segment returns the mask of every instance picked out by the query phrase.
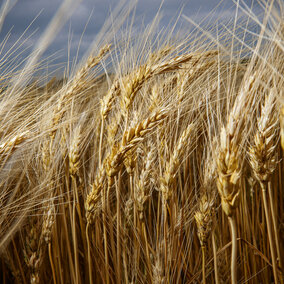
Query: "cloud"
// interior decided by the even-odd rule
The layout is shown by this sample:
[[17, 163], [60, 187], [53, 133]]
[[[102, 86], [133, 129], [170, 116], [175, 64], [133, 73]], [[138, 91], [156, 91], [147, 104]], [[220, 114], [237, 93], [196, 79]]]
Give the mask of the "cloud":
[[[71, 58], [75, 55], [81, 37], [85, 28], [81, 44], [80, 56], [87, 50], [90, 44], [98, 33], [109, 15], [110, 10], [113, 10], [118, 1], [114, 0], [83, 0], [70, 19], [50, 46], [44, 56], [48, 56], [59, 50], [63, 50], [61, 60], [67, 61], [68, 38], [72, 37], [72, 43], [70, 49]], [[37, 29], [37, 33], [24, 43], [22, 48], [26, 48], [29, 46], [34, 46], [40, 35], [46, 28], [62, 2], [62, 0], [19, 0], [7, 16], [4, 23], [2, 31], [0, 31], [0, 45], [9, 30], [13, 27], [10, 38], [6, 45], [6, 50], [11, 47], [16, 40], [21, 36], [34, 19], [34, 22], [26, 33], [26, 37], [31, 35]], [[231, 1], [224, 1], [218, 8], [214, 9], [218, 4], [220, 0], [164, 0], [161, 10], [163, 16], [159, 27], [168, 26], [171, 18], [178, 15], [179, 11], [183, 7], [183, 14], [197, 22], [199, 22], [207, 16], [210, 12], [214, 11], [211, 15], [211, 20], [229, 20], [233, 17], [235, 10], [235, 4]], [[155, 16], [161, 4], [161, 0], [138, 0], [135, 11], [136, 15], [135, 17], [134, 28], [138, 30], [142, 24], [147, 25]], [[249, 6], [253, 0], [247, 0], [246, 2]], [[23, 56], [27, 56], [24, 52]], [[126, 1], [126, 4], [131, 1]], [[36, 20], [35, 18], [40, 13]]]

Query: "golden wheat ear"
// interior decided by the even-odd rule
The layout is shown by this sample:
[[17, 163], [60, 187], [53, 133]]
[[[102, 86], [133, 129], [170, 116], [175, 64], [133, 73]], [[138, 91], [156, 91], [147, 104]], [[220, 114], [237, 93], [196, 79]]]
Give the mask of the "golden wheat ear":
[[174, 181], [179, 167], [181, 163], [181, 157], [184, 152], [186, 148], [186, 145], [192, 145], [190, 137], [192, 135], [194, 128], [195, 123], [192, 123], [184, 130], [175, 147], [172, 153], [172, 154], [166, 164], [165, 170], [163, 174], [164, 175], [160, 177], [161, 188], [160, 189], [162, 194], [163, 200], [163, 202], [166, 202], [171, 198], [172, 194], [172, 185]]
[[207, 243], [207, 241], [210, 235], [212, 229], [214, 210], [214, 197], [211, 196], [205, 193], [201, 196], [201, 197], [199, 201], [199, 206], [197, 211], [195, 212], [194, 217], [196, 222], [197, 228], [197, 232], [199, 240], [201, 245], [202, 253], [202, 262], [203, 282], [205, 284], [206, 282], [205, 259], [205, 254]]

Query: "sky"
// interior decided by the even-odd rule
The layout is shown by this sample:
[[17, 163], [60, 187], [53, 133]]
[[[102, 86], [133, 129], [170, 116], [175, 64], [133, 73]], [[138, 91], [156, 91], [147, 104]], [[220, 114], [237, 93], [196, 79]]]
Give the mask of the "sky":
[[[74, 58], [78, 49], [79, 42], [81, 41], [79, 52], [79, 58], [85, 53], [94, 39], [102, 28], [105, 22], [109, 19], [110, 11], [114, 11], [119, 2], [118, 0], [82, 0], [75, 10], [71, 17], [58, 33], [43, 55], [45, 57], [52, 56], [54, 63], [65, 62], [70, 58]], [[30, 52], [60, 6], [63, 0], [10, 0], [14, 5], [5, 18], [0, 35], [0, 61], [6, 52], [14, 45], [13, 50], [18, 46], [17, 41], [20, 37], [22, 45], [15, 53], [16, 54], [23, 50], [21, 57], [25, 57]], [[206, 16], [211, 15], [211, 21], [218, 19], [218, 21], [228, 21], [233, 19], [236, 9], [236, 5], [234, 0], [223, 0], [221, 4], [219, 0], [164, 0], [161, 7], [161, 0], [137, 0], [135, 14], [134, 27], [138, 29], [148, 24], [155, 16], [160, 7], [162, 18], [159, 27], [162, 28], [169, 25], [171, 19], [175, 18], [182, 9], [182, 14], [192, 19], [197, 23], [203, 20]], [[244, 3], [253, 7], [254, 11], [259, 11], [259, 6], [252, 0], [245, 0]], [[182, 17], [180, 21], [183, 21], [184, 26], [188, 25], [188, 29], [193, 28], [191, 24]], [[125, 0], [125, 7], [130, 7], [133, 1], [129, 0]], [[70, 54], [68, 57], [68, 47], [70, 45]], [[1, 6], [5, 0], [0, 0]], [[5, 46], [1, 45], [5, 40]], [[9, 33], [7, 41], [5, 39]], [[239, 11], [240, 16], [243, 13]]]

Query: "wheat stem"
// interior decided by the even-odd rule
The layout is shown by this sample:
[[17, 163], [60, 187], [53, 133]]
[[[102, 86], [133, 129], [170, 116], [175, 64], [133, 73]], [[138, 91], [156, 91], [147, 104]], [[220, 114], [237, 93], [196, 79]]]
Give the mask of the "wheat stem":
[[206, 265], [205, 267], [206, 259], [206, 246], [203, 246], [201, 247], [202, 251], [202, 283], [205, 284], [206, 284]]
[[89, 283], [92, 284], [93, 284], [92, 271], [92, 266], [91, 251], [90, 247], [89, 230], [89, 223], [87, 223], [86, 230], [87, 247], [88, 253], [88, 265], [89, 279]]
[[79, 274], [80, 274], [79, 270], [79, 266], [78, 249], [77, 235], [76, 228], [76, 201], [74, 198], [73, 202], [72, 217], [72, 226], [73, 244], [74, 249], [75, 267], [75, 275], [76, 283], [79, 283]]
[[[277, 222], [274, 208], [275, 206], [272, 190], [272, 184], [270, 180], [268, 183], [268, 191], [270, 203], [270, 205], [272, 216], [272, 220], [274, 231], [276, 247], [277, 255], [278, 256], [279, 266], [282, 275], [282, 263], [281, 256], [278, 233], [277, 226]], [[281, 274], [280, 277], [280, 283], [283, 283], [283, 279]]]
[[48, 250], [50, 263], [53, 277], [53, 283], [56, 284], [55, 268], [54, 265], [52, 257], [51, 244], [50, 242], [48, 245]]
[[228, 216], [228, 218], [231, 230], [232, 247], [231, 264], [231, 280], [232, 284], [237, 284], [237, 229], [236, 224], [235, 217], [233, 214], [232, 216]]
[[216, 246], [215, 235], [213, 231], [212, 238], [212, 246], [213, 250], [214, 264], [214, 269], [215, 283], [218, 284], [219, 284], [218, 271], [217, 255]]
[[280, 129], [281, 143], [282, 149], [284, 154], [284, 104], [283, 104], [281, 109], [280, 112]]
[[119, 283], [121, 283], [121, 246], [120, 242], [121, 234], [121, 216], [120, 203], [121, 203], [120, 199], [121, 181], [121, 172], [119, 172], [118, 176], [118, 180], [116, 186], [117, 204], [117, 209], [116, 207], [117, 213], [117, 237], [116, 241], [117, 245], [117, 272], [118, 270], [117, 281]]
[[274, 278], [275, 283], [278, 283], [277, 269], [277, 265], [274, 247], [273, 241], [273, 237], [272, 233], [271, 224], [269, 216], [268, 204], [266, 195], [267, 189], [267, 183], [261, 183], [262, 192], [262, 196], [264, 208], [268, 234], [270, 249], [272, 261], [273, 270]]
[[107, 227], [106, 216], [106, 211], [107, 209], [106, 204], [107, 196], [106, 187], [103, 187], [102, 207], [103, 211], [103, 230], [104, 248], [105, 264], [105, 265], [106, 283], [108, 284], [110, 283], [109, 274], [108, 267], [109, 269], [109, 265], [108, 248], [107, 232], [106, 225]]

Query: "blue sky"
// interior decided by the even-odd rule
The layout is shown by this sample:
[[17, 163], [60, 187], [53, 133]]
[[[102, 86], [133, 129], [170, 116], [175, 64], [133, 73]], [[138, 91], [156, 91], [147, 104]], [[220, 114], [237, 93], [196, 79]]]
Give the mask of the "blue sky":
[[[113, 0], [83, 0], [76, 9], [69, 21], [63, 27], [53, 42], [48, 48], [43, 56], [48, 56], [60, 51], [58, 54], [59, 58], [54, 62], [67, 62], [67, 54], [68, 40], [71, 34], [71, 46], [70, 51], [71, 59], [75, 55], [77, 50], [79, 41], [87, 23], [86, 30], [82, 39], [79, 55], [82, 56], [102, 27], [104, 23], [108, 18], [110, 11], [114, 10], [119, 1]], [[41, 34], [45, 29], [62, 2], [62, 0], [17, 0], [19, 1], [11, 0], [11, 3], [16, 2], [6, 17], [0, 35], [0, 44], [8, 33], [10, 34], [0, 57], [15, 43], [33, 21], [26, 33], [24, 37], [29, 39], [23, 44], [22, 49], [27, 48], [28, 50], [23, 53], [24, 57], [32, 49]], [[233, 19], [236, 9], [236, 5], [234, 0], [223, 0], [220, 4], [220, 0], [164, 0], [161, 9], [162, 18], [159, 27], [163, 28], [169, 24], [170, 20], [177, 16], [182, 7], [182, 14], [192, 19], [196, 22], [200, 22], [211, 13], [211, 21], [217, 20], [226, 22]], [[138, 30], [143, 24], [147, 25], [155, 16], [161, 4], [161, 0], [138, 0], [135, 12], [135, 18], [134, 25]], [[247, 0], [243, 3], [253, 7], [254, 11], [259, 11], [259, 6], [252, 0]], [[183, 18], [180, 19], [184, 27], [192, 28], [192, 25]], [[130, 5], [132, 1], [125, 1], [125, 7]], [[1, 4], [5, 0], [0, 0]], [[242, 14], [240, 10], [239, 14]]]

